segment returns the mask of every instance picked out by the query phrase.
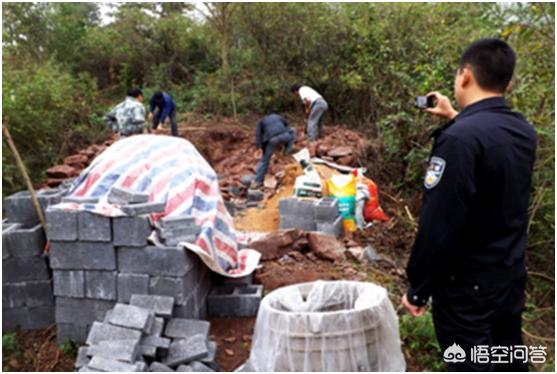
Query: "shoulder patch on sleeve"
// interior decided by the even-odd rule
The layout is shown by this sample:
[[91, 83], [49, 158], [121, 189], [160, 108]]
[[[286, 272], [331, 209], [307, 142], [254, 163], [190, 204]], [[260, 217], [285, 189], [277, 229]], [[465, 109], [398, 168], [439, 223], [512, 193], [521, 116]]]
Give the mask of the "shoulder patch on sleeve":
[[440, 181], [444, 172], [446, 164], [446, 160], [436, 156], [432, 156], [425, 176], [424, 185], [427, 189], [431, 189], [435, 187]]

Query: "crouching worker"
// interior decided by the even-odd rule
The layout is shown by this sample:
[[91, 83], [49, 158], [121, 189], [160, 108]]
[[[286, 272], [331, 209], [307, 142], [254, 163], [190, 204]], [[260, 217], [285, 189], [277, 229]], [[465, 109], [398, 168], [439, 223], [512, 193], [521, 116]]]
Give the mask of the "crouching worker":
[[143, 94], [141, 90], [137, 88], [132, 88], [127, 91], [127, 98], [108, 112], [104, 117], [105, 125], [114, 132], [118, 133], [122, 136], [127, 136], [144, 133], [143, 132], [145, 125], [145, 109], [142, 104], [143, 98]]
[[287, 122], [278, 114], [273, 113], [266, 116], [258, 122], [256, 129], [256, 145], [258, 149], [261, 149], [262, 153], [261, 159], [256, 168], [256, 177], [252, 184], [251, 188], [261, 188], [272, 156], [278, 145], [285, 145], [285, 153], [291, 153], [295, 140], [295, 130], [289, 126]]
[[154, 93], [150, 100], [149, 117], [152, 121], [152, 129], [156, 130], [163, 127], [167, 117], [170, 121], [171, 131], [172, 136], [178, 136], [178, 133], [175, 114], [176, 105], [171, 96], [166, 92], [159, 92]]

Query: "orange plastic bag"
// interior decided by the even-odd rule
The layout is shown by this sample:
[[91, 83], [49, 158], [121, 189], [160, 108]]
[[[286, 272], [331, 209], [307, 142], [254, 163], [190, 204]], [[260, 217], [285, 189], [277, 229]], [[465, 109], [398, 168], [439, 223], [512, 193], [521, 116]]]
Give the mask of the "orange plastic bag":
[[365, 221], [370, 222], [376, 220], [385, 222], [389, 219], [380, 206], [379, 201], [379, 193], [377, 185], [370, 179], [363, 176], [359, 176], [359, 181], [367, 186], [369, 193], [370, 197], [364, 207], [364, 211], [363, 213]]

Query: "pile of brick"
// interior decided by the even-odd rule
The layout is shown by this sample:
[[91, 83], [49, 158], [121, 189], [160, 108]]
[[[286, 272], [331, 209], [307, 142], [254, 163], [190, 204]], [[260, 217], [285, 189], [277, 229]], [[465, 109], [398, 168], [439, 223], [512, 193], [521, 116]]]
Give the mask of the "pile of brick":
[[299, 229], [308, 232], [316, 231], [331, 235], [337, 238], [342, 234], [343, 228], [343, 220], [338, 208], [338, 200], [335, 198], [328, 197], [317, 200], [303, 199], [293, 197], [281, 199], [279, 203], [280, 221], [280, 229]]
[[263, 292], [263, 286], [252, 284], [253, 278], [252, 274], [241, 278], [223, 278], [221, 284], [214, 286], [207, 300], [208, 312], [209, 315], [219, 317], [253, 317], [257, 315]]
[[102, 144], [95, 144], [91, 145], [87, 148], [80, 151], [76, 154], [68, 156], [64, 159], [62, 164], [50, 167], [46, 172], [47, 176], [46, 185], [50, 187], [55, 187], [61, 184], [69, 178], [75, 177], [93, 161], [93, 159], [101, 153], [117, 139], [113, 136]]
[[[16, 328], [31, 329], [46, 327], [54, 322], [54, 303], [52, 289], [52, 277], [48, 264], [48, 260], [44, 252], [46, 242], [44, 232], [32, 203], [30, 194], [24, 190], [5, 198], [4, 205], [8, 219], [3, 221], [2, 232], [2, 323], [3, 329], [12, 329]], [[37, 191], [36, 196], [43, 211], [50, 205], [58, 203], [67, 190], [61, 188]]]
[[79, 348], [75, 366], [80, 371], [138, 372], [142, 371], [163, 372], [177, 371], [182, 372], [210, 372], [218, 369], [215, 359], [217, 346], [215, 342], [209, 341], [209, 322], [195, 319], [176, 318], [174, 314], [175, 308], [173, 297], [132, 294], [129, 303], [117, 303], [113, 309], [107, 311], [102, 322], [94, 322], [86, 340], [86, 345]]
[[206, 315], [206, 299], [211, 287], [210, 273], [194, 253], [175, 247], [158, 247], [149, 245], [147, 239], [153, 231], [148, 214], [162, 210], [165, 205], [160, 203], [130, 202], [137, 201], [137, 196], [130, 194], [120, 207], [130, 216], [110, 218], [85, 211], [67, 211], [51, 206], [46, 212], [47, 236], [50, 241], [50, 264], [53, 271], [53, 286], [56, 299], [56, 319], [59, 343], [69, 340], [80, 343], [85, 341], [87, 332], [94, 321], [101, 320], [107, 311], [118, 302], [128, 302], [132, 294], [145, 294], [169, 296], [175, 299], [174, 315], [185, 318], [198, 318]]

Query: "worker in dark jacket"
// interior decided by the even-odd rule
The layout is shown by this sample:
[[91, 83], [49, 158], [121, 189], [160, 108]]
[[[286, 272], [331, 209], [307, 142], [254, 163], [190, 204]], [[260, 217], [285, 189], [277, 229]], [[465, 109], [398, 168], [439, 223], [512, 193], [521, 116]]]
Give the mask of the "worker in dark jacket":
[[[527, 239], [528, 207], [536, 145], [535, 131], [522, 115], [508, 108], [503, 96], [512, 78], [515, 65], [515, 53], [507, 43], [498, 39], [482, 39], [469, 46], [462, 55], [454, 86], [455, 99], [462, 110], [459, 114], [453, 109], [448, 98], [436, 92], [429, 93], [437, 100], [435, 107], [426, 110], [431, 113], [449, 119], [448, 123], [434, 133], [434, 141], [424, 182], [424, 192], [418, 231], [407, 268], [407, 273], [410, 286], [402, 302], [413, 316], [423, 316], [428, 299], [432, 296], [432, 314], [437, 337], [450, 370], [479, 371], [517, 371], [528, 370], [526, 360], [513, 358], [513, 350], [522, 345], [521, 328], [521, 315], [524, 305], [526, 277], [524, 258]], [[496, 355], [502, 351], [508, 355], [502, 360]], [[485, 359], [486, 348], [491, 357]]]
[[176, 106], [171, 96], [166, 92], [154, 92], [150, 100], [149, 116], [152, 120], [152, 127], [155, 131], [158, 127], [162, 128], [167, 118], [170, 120], [171, 126], [171, 132], [173, 136], [178, 136], [178, 134], [175, 116], [175, 110]]
[[256, 132], [256, 147], [262, 151], [261, 159], [256, 168], [256, 176], [251, 188], [261, 188], [272, 156], [276, 148], [281, 144], [285, 145], [285, 153], [291, 153], [293, 145], [295, 141], [295, 133], [294, 129], [289, 127], [288, 123], [278, 114], [273, 113], [266, 116], [257, 123]]

